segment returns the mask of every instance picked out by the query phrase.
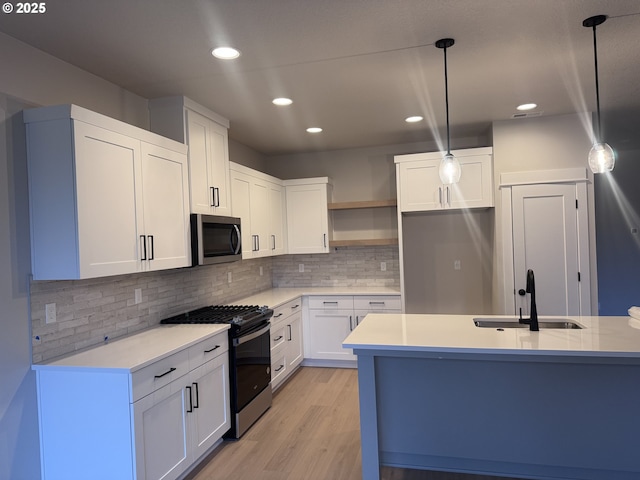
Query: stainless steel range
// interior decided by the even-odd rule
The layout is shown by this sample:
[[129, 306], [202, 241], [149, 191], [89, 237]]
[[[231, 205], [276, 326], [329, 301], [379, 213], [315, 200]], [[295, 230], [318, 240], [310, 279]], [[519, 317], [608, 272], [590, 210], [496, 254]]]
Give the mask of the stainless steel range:
[[268, 307], [252, 306], [211, 306], [205, 307], [162, 320], [162, 324], [195, 323], [229, 323], [231, 406], [232, 415], [231, 428], [224, 438], [239, 438], [272, 404], [270, 342], [270, 320], [274, 311]]

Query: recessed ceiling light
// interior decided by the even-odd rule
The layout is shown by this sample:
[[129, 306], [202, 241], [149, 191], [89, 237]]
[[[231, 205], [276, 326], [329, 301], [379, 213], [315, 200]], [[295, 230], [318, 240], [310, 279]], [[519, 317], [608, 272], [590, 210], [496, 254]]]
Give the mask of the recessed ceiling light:
[[235, 59], [239, 57], [241, 53], [237, 49], [230, 47], [216, 47], [211, 52], [213, 56], [219, 59]]
[[293, 102], [291, 99], [283, 97], [279, 97], [281, 98], [276, 98], [272, 100], [272, 103], [279, 106], [287, 106], [292, 104]]
[[422, 116], [410, 116], [405, 119], [405, 121], [409, 123], [413, 123], [421, 121], [424, 119]]
[[526, 104], [522, 104], [517, 107], [517, 110], [521, 111], [525, 111], [535, 109], [537, 106], [537, 104], [533, 103], [524, 103]]
[[323, 131], [322, 128], [318, 127], [311, 127], [306, 129], [306, 131], [309, 133], [319, 133]]

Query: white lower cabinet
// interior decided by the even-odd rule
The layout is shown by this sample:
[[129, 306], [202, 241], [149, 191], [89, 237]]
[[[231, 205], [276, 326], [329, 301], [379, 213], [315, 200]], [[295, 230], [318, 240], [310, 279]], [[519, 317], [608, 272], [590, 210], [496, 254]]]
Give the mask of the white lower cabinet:
[[298, 367], [304, 358], [302, 320], [302, 303], [300, 297], [275, 308], [272, 319], [271, 336], [271, 357], [272, 365], [271, 378], [272, 388], [275, 389]]
[[137, 479], [148, 479], [175, 478], [187, 468], [189, 458], [187, 454], [189, 446], [186, 407], [186, 391], [183, 378], [181, 378], [143, 398], [133, 404], [133, 409], [135, 440], [135, 462]]
[[355, 361], [356, 357], [350, 349], [342, 348], [342, 343], [352, 330], [356, 328], [368, 313], [401, 313], [400, 295], [359, 295], [355, 296], [308, 296], [308, 314], [305, 326], [306, 358], [314, 360]]
[[126, 369], [73, 367], [36, 369], [41, 440], [42, 480], [78, 480], [90, 478], [94, 480], [172, 480], [180, 477], [200, 458], [209, 451], [230, 427], [228, 334], [224, 331], [133, 372]]

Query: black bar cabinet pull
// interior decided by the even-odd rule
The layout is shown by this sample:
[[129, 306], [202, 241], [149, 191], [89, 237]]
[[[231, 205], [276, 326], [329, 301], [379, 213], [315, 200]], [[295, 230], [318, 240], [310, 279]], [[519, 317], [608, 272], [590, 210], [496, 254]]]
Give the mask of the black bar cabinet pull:
[[198, 384], [197, 382], [193, 382], [192, 385], [194, 386], [195, 390], [195, 402], [193, 406], [194, 410], [196, 408], [199, 408], [199, 401]]
[[150, 253], [149, 260], [154, 260], [154, 240], [153, 235], [149, 235], [148, 237], [150, 244]]
[[219, 189], [218, 187], [214, 187], [214, 207], [219, 207], [220, 205], [220, 196]]
[[204, 353], [209, 353], [221, 347], [219, 346], [221, 345], [217, 345], [212, 348], [204, 351]]
[[171, 367], [169, 370], [164, 373], [159, 375], [155, 375], [154, 378], [159, 379], [157, 378], [161, 378], [171, 373], [177, 369], [175, 367]]
[[281, 335], [279, 336], [275, 338], [274, 337], [274, 341], [278, 341], [282, 339], [284, 337]]
[[292, 326], [289, 324], [288, 326], [287, 324], [289, 336], [288, 337], [287, 341], [292, 341]]
[[187, 413], [189, 413], [193, 412], [192, 390], [191, 387], [192, 386], [186, 386], [185, 389], [188, 389], [189, 393], [189, 408], [187, 409]]
[[275, 368], [275, 372], [278, 372], [284, 368], [284, 365], [280, 365], [276, 370]]
[[146, 240], [145, 235], [140, 235], [140, 239], [142, 244], [141, 249], [142, 247], [143, 254], [141, 258], [141, 261], [146, 261], [147, 259], [147, 253]]
[[215, 189], [214, 187], [210, 187], [211, 193], [211, 202], [210, 206], [215, 207]]

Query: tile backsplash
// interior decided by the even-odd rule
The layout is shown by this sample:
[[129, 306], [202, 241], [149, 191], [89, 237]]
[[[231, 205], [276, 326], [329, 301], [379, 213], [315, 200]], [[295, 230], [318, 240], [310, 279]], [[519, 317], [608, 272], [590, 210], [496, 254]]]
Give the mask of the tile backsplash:
[[[140, 331], [156, 325], [164, 318], [202, 306], [227, 303], [272, 287], [386, 286], [399, 288], [398, 246], [383, 247], [353, 247], [336, 249], [327, 254], [287, 255], [224, 264], [73, 281], [32, 281], [30, 285], [33, 358], [34, 363], [45, 361]], [[45, 311], [46, 305], [55, 303], [56, 321], [47, 325]], [[141, 301], [135, 304], [135, 289], [140, 289]], [[381, 271], [382, 261], [386, 269]], [[304, 271], [299, 271], [302, 263]]]
[[[125, 336], [158, 324], [163, 318], [207, 305], [226, 303], [272, 287], [271, 258], [247, 260], [225, 264], [73, 281], [31, 281], [32, 360], [36, 363], [102, 343], [107, 339]], [[51, 303], [56, 303], [56, 322], [47, 324], [45, 320], [45, 306]], [[135, 289], [141, 289], [141, 303], [135, 304]]]
[[[366, 247], [338, 247], [325, 254], [289, 255], [274, 257], [273, 266], [273, 287], [311, 287], [354, 286], [377, 286], [396, 287], [400, 290], [399, 253], [398, 246], [368, 246]], [[381, 270], [383, 262], [386, 270]]]

